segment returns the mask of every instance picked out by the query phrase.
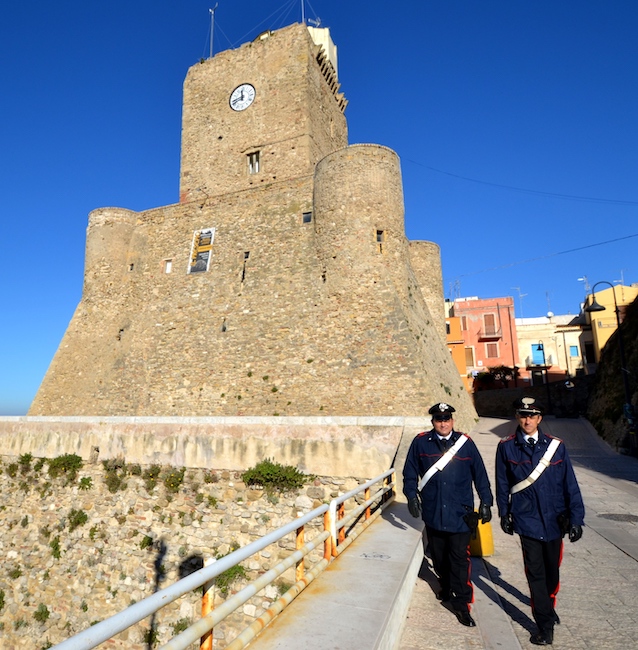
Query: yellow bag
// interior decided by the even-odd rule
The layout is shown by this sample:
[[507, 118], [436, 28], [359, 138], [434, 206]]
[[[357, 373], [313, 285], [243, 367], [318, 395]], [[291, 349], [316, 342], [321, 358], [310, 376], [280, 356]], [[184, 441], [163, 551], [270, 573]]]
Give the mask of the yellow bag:
[[484, 524], [479, 520], [478, 526], [470, 541], [470, 555], [474, 557], [486, 557], [494, 554], [494, 545], [491, 524], [490, 522]]

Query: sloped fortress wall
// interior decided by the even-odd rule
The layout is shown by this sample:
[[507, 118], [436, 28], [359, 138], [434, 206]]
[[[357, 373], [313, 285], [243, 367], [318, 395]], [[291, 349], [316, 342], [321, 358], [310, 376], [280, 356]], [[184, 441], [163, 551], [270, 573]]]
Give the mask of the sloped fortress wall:
[[[118, 208], [97, 209], [89, 216], [83, 296], [28, 415], [232, 416], [237, 415], [421, 416], [434, 401], [451, 401], [459, 412], [458, 429], [469, 430], [475, 413], [444, 343], [438, 311], [443, 305], [438, 246], [419, 241], [418, 265], [413, 267], [411, 245], [405, 237], [400, 163], [394, 151], [377, 145], [348, 145], [344, 111], [346, 103], [336, 83], [336, 73], [302, 24], [292, 26], [192, 67], [185, 82], [180, 203], [138, 213]], [[255, 90], [254, 102], [242, 111], [232, 111], [228, 101], [233, 90], [248, 82]], [[203, 272], [193, 272], [195, 243], [207, 231]], [[260, 156], [258, 170], [246, 163], [255, 152]]]

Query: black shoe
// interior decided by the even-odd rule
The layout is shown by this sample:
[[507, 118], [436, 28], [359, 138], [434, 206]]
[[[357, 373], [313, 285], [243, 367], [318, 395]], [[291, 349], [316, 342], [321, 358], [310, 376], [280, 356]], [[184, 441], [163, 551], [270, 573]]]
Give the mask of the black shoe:
[[535, 634], [530, 637], [530, 643], [537, 645], [553, 645], [553, 630], [546, 630], [544, 631], [540, 630]]
[[450, 601], [451, 597], [451, 595], [450, 591], [441, 589], [436, 596], [437, 600], [444, 602], [446, 602]]
[[461, 624], [468, 627], [475, 627], [476, 625], [475, 621], [467, 610], [454, 610], [455, 615]]

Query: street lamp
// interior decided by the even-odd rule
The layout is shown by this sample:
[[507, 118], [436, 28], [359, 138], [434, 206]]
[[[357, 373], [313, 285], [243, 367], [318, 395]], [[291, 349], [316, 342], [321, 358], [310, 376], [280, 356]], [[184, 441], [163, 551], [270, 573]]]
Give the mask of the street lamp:
[[546, 387], [547, 395], [547, 401], [548, 413], [550, 413], [552, 408], [551, 401], [551, 393], [549, 384], [549, 380], [544, 345], [542, 340], [536, 345], [536, 351], [541, 352], [542, 356], [543, 363], [541, 372], [544, 377]]
[[607, 281], [598, 281], [592, 288], [592, 304], [585, 308], [585, 311], [590, 313], [603, 311], [607, 308], [596, 301], [595, 294], [596, 287], [601, 284], [605, 284], [612, 288], [612, 292], [614, 303], [617, 328], [621, 371], [625, 398], [624, 413], [629, 425], [630, 434], [630, 447], [634, 453], [636, 444], [635, 437], [633, 413], [633, 409], [629, 384], [628, 371], [626, 367], [625, 354], [623, 339], [620, 327], [621, 323], [620, 318], [620, 310], [618, 306], [615, 294], [615, 286], [611, 283]]

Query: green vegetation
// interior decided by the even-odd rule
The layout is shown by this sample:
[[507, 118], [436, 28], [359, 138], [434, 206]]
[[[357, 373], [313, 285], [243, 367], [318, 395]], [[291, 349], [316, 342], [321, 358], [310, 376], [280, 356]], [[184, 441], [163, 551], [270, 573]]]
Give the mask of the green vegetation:
[[179, 490], [184, 480], [185, 468], [180, 469], [182, 470], [173, 469], [169, 469], [165, 475], [164, 474], [163, 482], [166, 489], [169, 493], [177, 493]]
[[[215, 579], [215, 584], [224, 598], [226, 598], [230, 590], [230, 587], [238, 580], [247, 578], [247, 574], [245, 568], [240, 564], [236, 564], [217, 576]], [[231, 551], [225, 555], [216, 555], [217, 560], [222, 559], [239, 548], [239, 546], [236, 542], [231, 545]]]
[[43, 623], [50, 617], [50, 613], [46, 605], [42, 603], [40, 603], [36, 611], [34, 612], [33, 616], [36, 621]]
[[90, 477], [82, 477], [80, 480], [78, 487], [82, 490], [87, 490], [91, 489], [92, 485], [92, 478]]
[[60, 537], [56, 536], [49, 544], [49, 545], [52, 550], [52, 554], [55, 559], [60, 559], [61, 555], [60, 541]]
[[48, 460], [48, 473], [51, 478], [57, 478], [62, 476], [66, 477], [66, 484], [70, 484], [76, 480], [79, 470], [83, 467], [83, 462], [81, 457], [75, 454], [66, 454], [55, 458]]
[[182, 618], [177, 621], [171, 625], [173, 630], [173, 634], [176, 635], [184, 631], [189, 627], [191, 623], [189, 619], [185, 618]]
[[143, 478], [145, 482], [145, 485], [147, 492], [152, 493], [157, 483], [157, 481], [161, 473], [161, 467], [158, 465], [153, 465], [142, 473]]
[[146, 534], [142, 540], [141, 540], [140, 544], [140, 548], [143, 550], [148, 548], [152, 548], [153, 544], [153, 538], [147, 535]]
[[242, 481], [247, 485], [255, 485], [260, 486], [269, 491], [273, 490], [288, 491], [299, 489], [308, 481], [313, 480], [314, 477], [303, 473], [293, 466], [287, 466], [274, 462], [271, 459], [267, 458], [242, 474]]
[[88, 515], [82, 510], [72, 509], [69, 515], [69, 531], [71, 532], [80, 526], [85, 524], [88, 520]]

